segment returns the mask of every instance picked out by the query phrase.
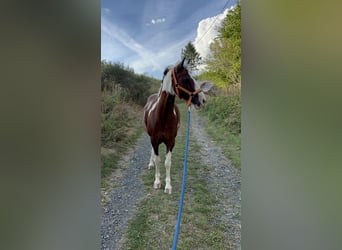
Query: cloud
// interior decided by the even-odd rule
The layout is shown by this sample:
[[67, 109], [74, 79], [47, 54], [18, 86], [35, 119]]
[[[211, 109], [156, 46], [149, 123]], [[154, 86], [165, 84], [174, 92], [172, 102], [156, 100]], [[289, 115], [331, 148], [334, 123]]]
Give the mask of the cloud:
[[224, 12], [215, 16], [204, 19], [199, 22], [197, 30], [197, 35], [194, 42], [194, 45], [197, 51], [203, 59], [207, 58], [209, 56], [210, 52], [210, 45], [218, 35], [218, 31], [217, 30], [226, 16], [229, 10], [233, 8], [232, 6], [231, 8], [227, 8]]
[[103, 16], [108, 15], [111, 13], [111, 10], [107, 8], [101, 8], [102, 14]]
[[136, 41], [125, 32], [119, 28], [114, 24], [108, 21], [106, 18], [102, 17], [101, 20], [101, 32], [106, 35], [116, 40], [121, 44], [138, 54], [141, 58], [145, 58], [146, 61], [151, 64], [155, 67], [158, 65], [150, 54], [153, 54], [142, 45]]
[[166, 20], [166, 18], [162, 17], [164, 18], [161, 18], [151, 19], [149, 23], [147, 23], [148, 26], [151, 25], [159, 24], [165, 22]]
[[148, 57], [153, 57], [154, 61], [158, 64], [154, 65], [149, 64], [145, 59], [147, 58], [133, 58], [130, 61], [130, 66], [134, 68], [135, 72], [141, 73], [150, 71], [156, 73], [155, 77], [160, 78], [162, 77], [162, 73], [165, 68], [170, 65], [174, 64], [181, 59], [180, 57], [181, 53], [181, 49], [185, 46], [190, 39], [190, 37], [185, 37], [184, 39], [178, 40], [172, 44], [168, 44], [163, 47], [161, 47], [154, 51], [154, 53], [150, 53]]
[[[124, 30], [109, 18], [111, 17], [102, 9], [101, 26], [101, 60], [114, 61], [120, 60], [127, 65], [133, 68], [135, 72], [140, 73], [148, 72], [158, 78], [162, 78], [162, 73], [166, 66], [173, 64], [180, 60], [181, 50], [187, 43], [189, 41], [193, 39], [194, 33], [179, 38], [174, 41], [170, 41], [164, 33], [164, 31], [159, 32], [151, 36], [143, 43], [137, 40], [137, 36], [134, 37], [130, 35], [128, 31]], [[150, 25], [156, 25], [160, 23], [166, 22], [167, 18], [155, 18], [150, 21]], [[166, 34], [173, 34], [172, 37], [177, 38], [177, 34], [172, 29], [168, 29]]]
[[[112, 57], [115, 50], [114, 48], [122, 45], [124, 46], [133, 52], [133, 54], [127, 52], [128, 57], [125, 61], [129, 64], [130, 67], [133, 67], [136, 72], [141, 73], [149, 71], [162, 71], [167, 65], [164, 63], [170, 64], [170, 59], [177, 53], [178, 54], [182, 46], [179, 42], [175, 44], [169, 45], [163, 48], [158, 48], [158, 50], [152, 51], [148, 49], [138, 42], [124, 31], [111, 22], [104, 16], [102, 16], [101, 21], [101, 32], [103, 37], [101, 46], [106, 49], [106, 55], [104, 55], [102, 59], [111, 60], [115, 58], [105, 58], [109, 56]], [[155, 21], [156, 22], [164, 22], [166, 18]], [[115, 46], [115, 42], [120, 43]]]

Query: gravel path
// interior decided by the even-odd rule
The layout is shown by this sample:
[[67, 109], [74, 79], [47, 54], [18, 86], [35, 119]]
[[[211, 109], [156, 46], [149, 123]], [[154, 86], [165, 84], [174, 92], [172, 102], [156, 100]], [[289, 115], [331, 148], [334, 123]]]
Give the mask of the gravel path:
[[[217, 199], [217, 208], [223, 212], [216, 216], [218, 224], [224, 225], [225, 233], [230, 244], [226, 249], [241, 249], [240, 243], [241, 235], [241, 224], [240, 220], [241, 210], [241, 194], [240, 190], [241, 182], [241, 174], [223, 154], [222, 149], [213, 142], [204, 131], [203, 122], [198, 115], [196, 111], [192, 111], [191, 116], [191, 129], [190, 136], [197, 139], [198, 145], [202, 146], [200, 152], [200, 158], [208, 167], [209, 171], [203, 173], [202, 177], [206, 179], [208, 184], [209, 190], [214, 193]], [[112, 177], [116, 184], [112, 191], [106, 194], [107, 204], [102, 207], [103, 213], [101, 227], [101, 250], [113, 250], [120, 249], [120, 241], [127, 228], [129, 219], [135, 214], [135, 205], [140, 199], [144, 197], [143, 185], [140, 177], [143, 172], [147, 170], [147, 165], [149, 161], [150, 151], [149, 137], [145, 133], [138, 141], [136, 147], [129, 152], [120, 163], [124, 167], [120, 174]]]
[[241, 243], [240, 245], [241, 235], [241, 174], [224, 155], [221, 148], [214, 143], [208, 136], [204, 130], [205, 125], [198, 115], [196, 111], [192, 111], [191, 116], [191, 132], [192, 138], [196, 138], [198, 143], [201, 147], [200, 154], [201, 152], [201, 159], [207, 166], [209, 170], [202, 175], [207, 181], [209, 189], [216, 197], [217, 201], [216, 205], [221, 213], [217, 215], [217, 223], [224, 225], [226, 236], [231, 245], [227, 246], [227, 249], [241, 249]]
[[144, 169], [146, 172], [150, 154], [149, 137], [145, 134], [139, 139], [135, 148], [129, 152], [127, 157], [120, 162], [124, 168], [122, 172], [124, 172], [111, 179], [116, 182], [115, 188], [107, 196], [109, 201], [102, 209], [101, 236], [101, 249], [106, 250], [113, 250], [120, 249], [119, 243], [124, 233], [127, 228], [129, 219], [134, 215], [136, 202], [144, 196], [144, 188], [140, 177]]

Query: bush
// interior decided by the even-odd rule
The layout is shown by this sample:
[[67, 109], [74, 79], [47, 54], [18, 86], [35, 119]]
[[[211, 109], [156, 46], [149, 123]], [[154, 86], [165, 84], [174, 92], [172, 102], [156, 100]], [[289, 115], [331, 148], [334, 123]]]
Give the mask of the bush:
[[114, 146], [119, 142], [125, 140], [127, 135], [128, 131], [134, 127], [136, 122], [132, 122], [132, 120], [136, 120], [139, 113], [134, 105], [135, 104], [122, 103], [118, 103], [107, 113], [101, 113], [101, 141], [102, 146], [108, 147], [110, 148]]
[[209, 120], [222, 126], [232, 133], [237, 134], [241, 133], [241, 114], [240, 95], [235, 95], [233, 96], [211, 97], [206, 104], [206, 105], [202, 112], [208, 116]]
[[125, 99], [121, 101], [130, 101], [134, 102], [139, 105], [143, 106], [147, 100], [148, 96], [157, 91], [160, 85], [160, 80], [144, 75], [134, 73], [134, 70], [120, 63], [115, 63], [103, 61], [101, 63], [101, 92], [112, 95], [116, 95], [116, 92], [119, 92], [119, 97], [124, 98]]

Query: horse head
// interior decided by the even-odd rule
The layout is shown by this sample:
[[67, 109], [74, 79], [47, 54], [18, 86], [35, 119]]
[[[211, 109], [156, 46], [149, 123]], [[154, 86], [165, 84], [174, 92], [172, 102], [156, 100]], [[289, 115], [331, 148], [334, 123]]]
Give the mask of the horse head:
[[179, 98], [186, 100], [188, 105], [193, 104], [197, 110], [203, 107], [206, 100], [205, 96], [203, 92], [207, 92], [212, 86], [209, 82], [205, 82], [200, 86], [194, 78], [192, 77], [187, 68], [188, 62], [186, 62], [184, 57], [183, 60], [171, 69], [172, 71], [172, 77], [173, 89]]

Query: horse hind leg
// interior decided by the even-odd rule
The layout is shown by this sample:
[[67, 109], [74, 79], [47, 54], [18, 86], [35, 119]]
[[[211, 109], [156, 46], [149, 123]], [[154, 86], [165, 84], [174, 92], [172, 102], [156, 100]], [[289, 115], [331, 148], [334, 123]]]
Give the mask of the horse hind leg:
[[163, 192], [170, 194], [172, 193], [171, 179], [170, 177], [171, 161], [171, 151], [168, 151], [166, 155], [165, 163], [166, 173], [166, 177], [165, 182], [166, 180], [165, 191]]

